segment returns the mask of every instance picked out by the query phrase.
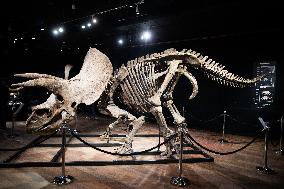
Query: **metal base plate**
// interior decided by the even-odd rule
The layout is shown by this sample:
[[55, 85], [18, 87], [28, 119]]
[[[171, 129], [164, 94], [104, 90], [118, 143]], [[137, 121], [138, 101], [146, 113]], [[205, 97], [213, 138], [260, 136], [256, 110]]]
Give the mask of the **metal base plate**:
[[170, 182], [172, 183], [170, 184], [181, 187], [185, 187], [185, 186], [189, 185], [189, 180], [187, 178], [183, 177], [172, 177]]
[[265, 167], [259, 167], [261, 166], [255, 168], [260, 172], [264, 174], [269, 174], [267, 175], [273, 174], [277, 173], [276, 172], [270, 168], [268, 167], [263, 166]]
[[58, 185], [64, 185], [69, 184], [73, 182], [74, 177], [70, 176], [71, 175], [68, 175], [64, 176], [59, 176], [54, 178], [52, 182], [53, 184]]
[[221, 143], [228, 143], [230, 142], [224, 139], [219, 139], [218, 141]]
[[284, 155], [284, 150], [280, 150], [278, 151], [274, 152], [278, 155]]

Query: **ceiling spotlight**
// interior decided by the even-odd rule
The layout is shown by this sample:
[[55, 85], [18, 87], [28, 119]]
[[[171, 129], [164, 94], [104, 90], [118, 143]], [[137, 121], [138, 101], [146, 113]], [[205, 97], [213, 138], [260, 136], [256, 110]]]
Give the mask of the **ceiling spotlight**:
[[118, 42], [119, 45], [122, 45], [123, 44], [123, 40], [121, 39], [119, 39]]
[[32, 40], [35, 40], [35, 37], [32, 37]]
[[61, 34], [64, 30], [61, 26], [58, 30]]
[[92, 18], [92, 22], [95, 23], [97, 23], [97, 19], [96, 18]]
[[46, 29], [42, 28], [39, 30], [43, 31]]
[[140, 36], [141, 40], [145, 41], [149, 41], [151, 39], [151, 35], [152, 36], [150, 31], [144, 31], [141, 36], [141, 38]]
[[139, 11], [138, 5], [136, 5], [136, 14], [139, 15], [140, 14]]
[[87, 26], [90, 27], [91, 27], [91, 23], [87, 23]]
[[84, 25], [82, 25], [81, 28], [84, 29], [87, 27]]
[[134, 6], [130, 5], [128, 6], [131, 8]]
[[71, 7], [73, 11], [74, 10], [76, 9], [76, 8], [75, 4], [73, 3]]
[[23, 40], [22, 36], [20, 39]]
[[16, 41], [17, 41], [17, 38], [13, 39]]
[[54, 31], [53, 29], [53, 34], [56, 35], [58, 35], [59, 32], [55, 29]]

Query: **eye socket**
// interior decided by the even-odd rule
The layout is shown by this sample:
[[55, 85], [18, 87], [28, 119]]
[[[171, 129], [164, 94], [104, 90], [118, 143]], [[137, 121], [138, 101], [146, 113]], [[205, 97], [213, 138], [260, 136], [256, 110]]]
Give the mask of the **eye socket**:
[[35, 110], [37, 111], [35, 112], [38, 116], [42, 116], [46, 114], [49, 114], [49, 109], [37, 109], [39, 110]]
[[64, 99], [63, 98], [61, 95], [57, 95], [57, 99], [61, 102], [63, 102]]
[[73, 108], [76, 106], [76, 102], [73, 102], [71, 105], [72, 109]]

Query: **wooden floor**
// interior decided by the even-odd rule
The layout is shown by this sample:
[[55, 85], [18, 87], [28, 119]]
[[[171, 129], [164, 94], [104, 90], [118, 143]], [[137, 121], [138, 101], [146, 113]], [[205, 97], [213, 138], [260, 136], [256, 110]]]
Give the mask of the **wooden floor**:
[[[235, 154], [223, 156], [211, 154], [210, 155], [215, 158], [214, 162], [188, 164], [184, 164], [184, 176], [190, 180], [190, 185], [186, 188], [202, 188], [219, 189], [257, 188], [263, 189], [284, 188], [284, 156], [275, 155], [276, 147], [269, 146], [268, 159], [268, 165], [276, 171], [276, 175], [264, 175], [256, 171], [256, 166], [263, 166], [263, 152], [264, 146], [263, 139], [259, 139], [246, 149]], [[91, 188], [108, 189], [113, 188], [117, 189], [134, 188], [178, 188], [170, 184], [171, 177], [178, 175], [178, 164], [164, 164], [162, 165], [127, 165], [66, 167], [66, 172], [76, 178], [73, 183], [62, 187], [63, 188]], [[61, 171], [61, 167], [45, 168], [0, 168], [0, 189], [9, 188], [33, 189], [44, 188], [59, 188], [49, 182], [54, 178], [60, 175]], [[225, 144], [220, 144], [218, 140], [222, 134], [196, 130], [190, 130], [193, 137], [208, 148], [220, 151], [230, 151], [239, 148], [253, 138], [235, 135], [226, 135], [226, 139], [231, 143]], [[72, 161], [83, 160], [87, 161], [94, 160], [110, 160], [117, 159], [117, 157], [101, 153], [87, 147], [79, 147], [73, 148], [69, 147], [66, 153], [66, 161]], [[35, 136], [26, 134], [24, 130], [24, 122], [17, 122], [15, 133], [20, 135], [13, 139], [8, 137], [2, 132], [0, 135], [0, 148], [10, 148], [19, 147], [31, 141]], [[40, 161], [50, 161], [59, 149], [54, 147], [48, 147], [44, 148], [32, 148], [23, 153], [15, 162]], [[82, 133], [103, 133], [104, 127], [113, 120], [102, 118], [94, 120], [82, 118], [78, 121], [78, 130]], [[135, 151], [142, 150], [157, 144], [157, 138], [137, 138], [133, 145]], [[148, 124], [138, 133], [154, 133], [158, 134], [158, 130], [156, 124]], [[0, 160], [4, 160], [14, 152], [0, 152]], [[52, 138], [44, 143], [60, 143], [60, 138]], [[97, 139], [89, 138], [83, 138], [91, 142], [98, 142]], [[120, 128], [115, 131], [124, 134], [126, 134]], [[78, 140], [74, 139], [70, 143], [80, 143]], [[114, 148], [103, 148], [111, 151]]]

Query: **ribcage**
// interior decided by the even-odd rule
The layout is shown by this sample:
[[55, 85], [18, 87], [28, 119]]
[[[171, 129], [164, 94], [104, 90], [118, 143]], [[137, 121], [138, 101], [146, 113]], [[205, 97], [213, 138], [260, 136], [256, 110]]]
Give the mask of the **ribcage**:
[[121, 83], [120, 86], [122, 90], [122, 94], [120, 95], [127, 106], [132, 109], [141, 112], [148, 112], [151, 106], [149, 102], [148, 103], [148, 99], [156, 93], [158, 89], [159, 83], [158, 83], [156, 74], [157, 70], [155, 67], [156, 65], [152, 62], [138, 62], [130, 61], [127, 65], [128, 74]]

